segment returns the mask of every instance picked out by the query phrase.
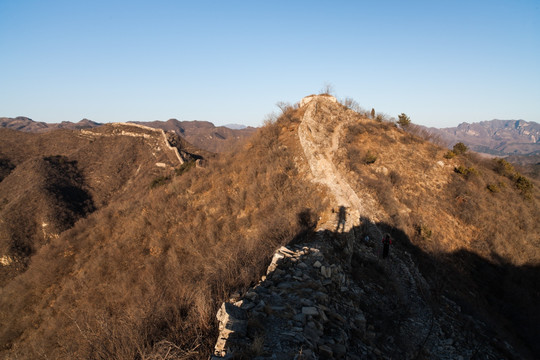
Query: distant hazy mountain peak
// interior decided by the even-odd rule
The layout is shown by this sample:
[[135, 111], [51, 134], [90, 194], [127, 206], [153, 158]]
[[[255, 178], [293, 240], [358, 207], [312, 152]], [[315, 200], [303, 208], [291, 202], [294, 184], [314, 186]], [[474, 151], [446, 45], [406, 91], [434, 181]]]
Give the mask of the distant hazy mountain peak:
[[494, 120], [483, 121], [475, 123], [470, 123], [464, 122], [455, 127], [439, 129], [435, 128], [430, 128], [430, 132], [434, 133], [440, 136], [440, 138], [451, 146], [458, 142], [462, 142], [475, 151], [500, 156], [520, 154], [526, 155], [540, 152], [540, 124], [533, 122], [528, 122], [522, 119], [512, 119], [508, 120], [492, 119]]
[[222, 126], [225, 127], [235, 130], [239, 130], [247, 128], [247, 126], [240, 124], [227, 124]]

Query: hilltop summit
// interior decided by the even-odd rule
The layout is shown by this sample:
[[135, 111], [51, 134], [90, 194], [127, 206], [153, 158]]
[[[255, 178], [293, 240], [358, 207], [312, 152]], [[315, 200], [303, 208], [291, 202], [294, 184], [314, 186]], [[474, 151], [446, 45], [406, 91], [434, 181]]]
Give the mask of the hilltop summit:
[[335, 103], [337, 103], [337, 99], [333, 96], [329, 94], [312, 94], [314, 95], [309, 95], [301, 99], [299, 106], [302, 107], [306, 105], [312, 101], [323, 100], [329, 101]]
[[[0, 331], [1, 357], [35, 358], [43, 353], [52, 358], [206, 358], [210, 356], [269, 359], [376, 358], [474, 358], [478, 353], [490, 358], [536, 359], [540, 353], [535, 336], [539, 331], [540, 315], [535, 309], [540, 299], [535, 289], [540, 274], [538, 185], [502, 160], [483, 160], [468, 152], [456, 154], [397, 127], [381, 115], [375, 119], [347, 108], [328, 95], [319, 95], [283, 109], [283, 114], [259, 129], [240, 149], [208, 158], [203, 167], [188, 161], [174, 168], [158, 166], [155, 155], [168, 159], [161, 132], [126, 124], [66, 133], [76, 137], [59, 137], [51, 132], [32, 139], [41, 169], [48, 169], [40, 159], [42, 148], [67, 158], [56, 162], [80, 170], [51, 184], [67, 184], [90, 193], [94, 206], [78, 217], [70, 228], [45, 239], [18, 276], [7, 279], [0, 295], [0, 317], [5, 325]], [[15, 190], [15, 173], [24, 178], [26, 148], [6, 145], [1, 152], [1, 186]], [[393, 239], [388, 259], [381, 259], [381, 238], [388, 233]], [[13, 198], [0, 195], [2, 215], [11, 214]], [[103, 186], [113, 190], [110, 197], [95, 194]], [[60, 173], [51, 170], [38, 172], [41, 179]], [[1, 257], [2, 270], [9, 269], [7, 257]], [[40, 228], [26, 230], [39, 234]]]
[[[474, 307], [475, 300], [491, 296], [490, 290], [478, 291], [471, 283], [482, 280], [472, 273], [467, 276], [453, 274], [456, 261], [467, 266], [489, 266], [488, 258], [502, 256], [516, 264], [540, 261], [537, 233], [530, 234], [525, 242], [512, 237], [513, 246], [529, 249], [531, 257], [521, 258], [517, 253], [507, 252], [506, 246], [479, 234], [477, 228], [485, 225], [457, 217], [454, 205], [462, 207], [460, 198], [468, 192], [455, 170], [463, 159], [444, 159], [444, 149], [420, 140], [388, 123], [368, 119], [344, 107], [331, 96], [311, 95], [301, 100], [298, 110], [290, 109], [284, 115], [299, 120], [294, 125], [302, 154], [303, 177], [324, 189], [329, 207], [320, 213], [320, 219], [311, 234], [276, 251], [266, 271], [256, 284], [223, 304], [217, 314], [220, 331], [215, 348], [215, 359], [241, 354], [261, 359], [376, 358], [470, 358], [479, 352], [490, 358], [504, 357], [520, 352], [506, 341], [501, 348], [498, 340], [492, 341], [492, 329], [507, 341], [516, 334], [507, 334], [496, 320], [484, 317], [488, 312], [498, 313], [497, 306], [482, 310], [482, 316], [463, 310], [461, 306]], [[383, 233], [389, 233], [394, 239], [390, 259], [381, 259]], [[491, 254], [476, 245], [479, 235]], [[441, 275], [445, 277], [445, 291], [440, 292]], [[474, 293], [474, 299], [461, 295], [461, 291]], [[532, 281], [538, 269], [524, 276]], [[508, 271], [493, 269], [492, 277]], [[437, 267], [439, 275], [424, 271]], [[454, 182], [462, 188], [454, 195]], [[511, 276], [519, 277], [526, 273], [518, 272]]]

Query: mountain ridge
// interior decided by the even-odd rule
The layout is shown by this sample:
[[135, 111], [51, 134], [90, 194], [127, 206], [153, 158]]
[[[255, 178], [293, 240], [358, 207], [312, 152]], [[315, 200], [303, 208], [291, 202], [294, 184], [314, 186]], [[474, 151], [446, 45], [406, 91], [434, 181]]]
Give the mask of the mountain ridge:
[[496, 119], [488, 121], [483, 121], [476, 123], [462, 123], [455, 127], [451, 127], [439, 129], [431, 127], [429, 128], [423, 127], [428, 131], [441, 137], [441, 139], [449, 145], [452, 145], [458, 142], [463, 142], [473, 150], [482, 153], [499, 156], [516, 155], [528, 155], [540, 152], [540, 124], [523, 120], [501, 120]]
[[[212, 122], [198, 120], [188, 121], [180, 121], [176, 119], [170, 119], [166, 121], [137, 121], [127, 122], [155, 128], [157, 128], [167, 131], [172, 131], [186, 139], [190, 143], [198, 148], [217, 153], [222, 152], [230, 151], [241, 144], [255, 132], [256, 128], [249, 127], [235, 128], [231, 128], [224, 126], [215, 126]], [[53, 123], [37, 122], [27, 117], [19, 116], [21, 117], [11, 118], [4, 117], [0, 118], [0, 128], [7, 128], [20, 131], [31, 132], [45, 132], [60, 129], [69, 129], [73, 130], [88, 129], [105, 125], [87, 119], [83, 119], [76, 123], [65, 121], [58, 123]]]
[[[84, 169], [97, 158], [110, 159], [112, 168], [92, 178], [100, 187], [126, 171], [124, 192], [101, 203], [93, 196], [97, 209], [42, 245], [33, 255], [26, 270], [6, 283], [0, 292], [0, 319], [6, 326], [0, 329], [0, 353], [2, 357], [36, 358], [41, 353], [53, 358], [139, 358], [208, 359], [218, 340], [238, 324], [240, 342], [229, 349], [240, 358], [377, 358], [471, 358], [480, 353], [497, 358], [535, 359], [540, 352], [535, 339], [540, 318], [535, 306], [540, 300], [536, 291], [540, 260], [538, 184], [521, 176], [509, 163], [477, 158], [472, 152], [445, 158], [447, 150], [399, 128], [396, 124], [357, 113], [327, 96], [313, 96], [306, 106], [286, 106], [239, 149], [208, 158], [203, 167], [180, 166], [167, 174], [151, 155], [158, 147], [146, 147], [145, 131], [141, 136], [111, 136], [115, 131], [135, 133], [143, 128], [99, 128], [74, 132], [94, 147], [83, 148], [97, 156], [77, 165]], [[10, 178], [25, 159], [13, 138], [0, 153], [4, 182], [19, 183]], [[54, 139], [54, 132], [32, 142], [75, 161], [68, 151], [72, 137]], [[381, 259], [381, 235], [387, 233], [394, 239], [388, 259]], [[132, 160], [131, 149], [140, 149], [152, 172]], [[123, 152], [100, 146], [113, 139], [125, 145]], [[35, 136], [20, 132], [9, 132], [15, 137]], [[88, 132], [101, 132], [105, 135], [86, 138]], [[162, 149], [162, 138], [149, 137]], [[241, 308], [237, 318], [227, 309]]]
[[[405, 231], [403, 220], [395, 221], [396, 216], [407, 217], [407, 211], [400, 209], [393, 213], [379, 207], [371, 194], [349, 176], [346, 168], [340, 167], [340, 142], [356, 142], [346, 136], [348, 128], [356, 133], [374, 132], [376, 126], [385, 129], [386, 135], [395, 142], [400, 134], [385, 123], [358, 130], [358, 118], [335, 105], [325, 96], [303, 101], [299, 110], [298, 136], [311, 173], [309, 180], [326, 188], [333, 207], [332, 214], [323, 215], [311, 234], [276, 251], [268, 268], [256, 285], [224, 302], [217, 314], [220, 332], [215, 346], [214, 359], [242, 356], [264, 359], [301, 357], [306, 359], [327, 358], [438, 358], [445, 359], [468, 358], [479, 352], [492, 358], [513, 356], [518, 350], [507, 343], [501, 347], [491, 340], [490, 329], [496, 328], [504, 332], [496, 323], [476, 315], [468, 318], [459, 305], [463, 300], [449, 291], [441, 298], [428, 296], [439, 286], [423, 267], [440, 267], [438, 271], [446, 272], [452, 262], [471, 257], [467, 252], [473, 250], [468, 243], [454, 244], [442, 241], [440, 246], [455, 250], [455, 258], [447, 263], [425, 252], [418, 240], [413, 244], [411, 231]], [[381, 260], [381, 240], [385, 232], [390, 233], [396, 242], [393, 247], [391, 259]], [[439, 177], [452, 177], [452, 166], [440, 160], [428, 169], [431, 174], [440, 173]], [[374, 173], [389, 175], [389, 159], [374, 159], [379, 164]], [[392, 313], [394, 318], [384, 328], [375, 315], [376, 311]], [[377, 267], [381, 274], [377, 279], [356, 274], [373, 271], [368, 267]], [[424, 224], [414, 226], [430, 228], [425, 212], [421, 212]], [[465, 280], [451, 274], [452, 287]], [[396, 288], [396, 293], [386, 294], [385, 282]], [[397, 191], [396, 187], [381, 189], [384, 195]], [[266, 323], [265, 329], [258, 329], [251, 324]], [[367, 171], [358, 169], [355, 174]], [[437, 229], [438, 234], [447, 230]], [[436, 301], [441, 307], [432, 306]], [[371, 147], [363, 142], [362, 147]]]
[[207, 152], [197, 150], [183, 140], [161, 130], [133, 124], [114, 123], [88, 129], [73, 130], [61, 129], [51, 132], [29, 133], [0, 128], [0, 155], [1, 163], [0, 194], [2, 221], [0, 221], [0, 252], [15, 262], [12, 274], [8, 267], [4, 267], [0, 279], [0, 284], [24, 270], [31, 256], [44, 244], [54, 237], [72, 227], [78, 220], [120, 198], [130, 191], [141, 191], [141, 187], [149, 186], [153, 178], [167, 176], [187, 161], [193, 161], [207, 156]]

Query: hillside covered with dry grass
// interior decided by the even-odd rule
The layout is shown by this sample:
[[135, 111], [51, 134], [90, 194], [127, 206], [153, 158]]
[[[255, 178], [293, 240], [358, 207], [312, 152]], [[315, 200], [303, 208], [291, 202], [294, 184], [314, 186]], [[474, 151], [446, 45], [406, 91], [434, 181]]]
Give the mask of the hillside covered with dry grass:
[[[171, 150], [166, 148], [161, 134], [128, 125], [106, 125], [98, 129], [82, 131], [61, 130], [39, 134], [26, 133], [0, 128], [0, 165], [2, 169], [2, 180], [0, 184], [0, 248], [6, 264], [1, 269], [0, 284], [24, 269], [30, 256], [46, 243], [74, 225], [76, 221], [101, 208], [123, 197], [131, 198], [135, 194], [146, 191], [148, 185], [156, 178], [169, 176], [180, 163]], [[198, 154], [185, 151], [190, 147], [178, 138], [177, 145], [186, 160], [198, 158]]]
[[288, 133], [282, 134], [280, 125], [272, 124], [262, 129], [243, 151], [229, 157], [212, 160], [206, 168], [192, 168], [153, 187], [149, 181], [142, 181], [145, 190], [136, 191], [138, 195], [119, 198], [76, 223], [74, 227], [49, 241], [34, 254], [26, 271], [3, 287], [1, 295], [3, 327], [1, 337], [4, 353], [31, 358], [43, 354], [57, 358], [136, 358], [160, 352], [160, 344], [174, 343], [187, 351], [192, 349], [200, 355], [208, 352], [215, 335], [214, 318], [217, 304], [233, 289], [245, 287], [258, 276], [276, 246], [288, 242], [311, 225], [322, 198], [310, 184], [302, 180], [287, 144], [296, 140]]
[[[240, 150], [208, 159], [204, 167], [178, 166], [168, 174], [139, 170], [137, 157], [148, 151], [129, 142], [121, 147], [109, 136], [89, 137], [76, 153], [70, 153], [48, 133], [33, 142], [52, 147], [47, 156], [66, 156], [45, 159], [43, 150], [33, 150], [34, 158], [26, 160], [14, 146], [2, 151], [2, 187], [13, 190], [17, 173], [35, 173], [42, 179], [55, 178], [61, 186], [71, 186], [88, 195], [66, 205], [70, 226], [31, 251], [25, 270], [5, 283], [0, 291], [0, 352], [4, 358], [119, 359], [208, 358], [217, 337], [216, 311], [233, 292], [243, 292], [259, 280], [277, 247], [306, 239], [309, 233], [336, 216], [332, 211], [350, 199], [350, 192], [341, 199], [312, 172], [310, 159], [328, 158], [334, 172], [357, 195], [356, 208], [348, 210], [355, 228], [374, 224], [423, 253], [414, 256], [428, 280], [442, 284], [449, 296], [464, 300], [475, 312], [483, 306], [487, 317], [497, 314], [512, 334], [521, 326], [534, 335], [539, 312], [532, 310], [528, 319], [494, 300], [487, 305], [481, 301], [503, 294], [521, 310], [538, 300], [536, 277], [540, 260], [538, 185], [519, 174], [507, 162], [482, 160], [467, 152], [452, 156], [443, 148], [405, 131], [382, 117], [374, 118], [363, 112], [358, 112], [322, 97], [307, 105], [283, 107], [283, 114], [262, 127]], [[319, 143], [308, 152], [299, 135], [308, 108]], [[95, 192], [102, 184], [116, 190], [119, 178], [125, 192]], [[10, 216], [12, 199], [1, 210]], [[152, 158], [147, 169], [159, 169]], [[471, 290], [478, 303], [466, 293]], [[11, 133], [8, 137], [30, 136]], [[516, 282], [516, 274], [524, 275]]]

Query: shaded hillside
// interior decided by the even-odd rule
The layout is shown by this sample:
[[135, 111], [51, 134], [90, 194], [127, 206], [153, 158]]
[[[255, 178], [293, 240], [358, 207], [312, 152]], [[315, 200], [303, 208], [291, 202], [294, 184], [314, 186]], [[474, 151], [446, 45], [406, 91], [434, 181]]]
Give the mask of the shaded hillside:
[[[151, 129], [147, 130], [130, 125], [107, 125], [95, 130], [82, 132], [64, 130], [35, 134], [0, 129], [0, 155], [2, 167], [0, 186], [0, 254], [8, 259], [2, 269], [1, 284], [24, 269], [30, 256], [50, 240], [74, 225], [77, 220], [119, 198], [132, 196], [148, 188], [154, 179], [169, 175], [181, 164], [172, 151], [165, 148], [164, 135]], [[183, 158], [187, 161], [199, 157], [186, 152], [186, 148], [179, 147]], [[184, 146], [182, 139], [177, 139], [178, 146]]]
[[459, 142], [463, 142], [473, 150], [477, 152], [500, 156], [510, 155], [529, 154], [540, 152], [540, 124], [533, 122], [529, 122], [522, 120], [493, 120], [476, 123], [462, 123], [456, 127], [439, 129], [431, 128], [426, 130], [437, 135], [444, 141], [451, 145]]
[[256, 129], [251, 127], [236, 129], [220, 126], [216, 127], [211, 122], [203, 121], [179, 121], [175, 119], [164, 121], [140, 122], [135, 122], [143, 125], [175, 132], [186, 139], [190, 143], [199, 148], [216, 153], [231, 151], [244, 142], [255, 133]]
[[93, 210], [93, 202], [75, 161], [70, 161], [64, 156], [48, 156], [40, 158], [33, 158], [16, 167], [12, 173], [0, 184], [0, 191], [2, 195], [2, 225], [0, 229], [4, 232], [1, 236], [2, 240], [11, 239], [7, 243], [1, 242], [6, 247], [0, 250], [2, 254], [7, 254], [26, 257], [33, 252], [35, 243], [39, 241], [36, 236], [44, 240], [55, 236], [73, 225], [75, 221]]
[[[538, 187], [502, 162], [481, 161], [467, 153], [447, 159], [446, 150], [401, 130], [391, 123], [369, 119], [341, 105], [331, 96], [312, 96], [299, 107], [283, 107], [283, 115], [261, 128], [241, 149], [212, 158], [204, 168], [183, 166], [164, 180], [112, 198], [35, 252], [26, 271], [4, 285], [0, 293], [0, 331], [1, 356], [6, 358], [157, 359], [206, 359], [213, 352], [220, 329], [215, 315], [227, 299], [257, 299], [252, 308], [260, 317], [245, 319], [247, 343], [236, 354], [248, 359], [294, 348], [287, 340], [273, 344], [274, 339], [298, 334], [299, 326], [312, 355], [299, 346], [298, 358], [346, 357], [353, 358], [403, 357], [432, 358], [444, 354], [474, 358], [480, 353], [499, 358], [535, 358], [539, 351], [529, 334], [538, 334], [539, 314], [531, 305], [538, 303], [539, 228]], [[286, 267], [267, 270], [276, 250], [287, 244], [299, 256]], [[378, 257], [381, 234], [389, 232], [395, 241], [388, 267]], [[109, 133], [95, 134], [100, 128], [83, 132], [94, 143], [110, 139]], [[340, 208], [345, 210], [342, 232], [338, 232]], [[321, 243], [319, 264], [312, 258]], [[297, 284], [306, 297], [292, 291]], [[291, 298], [290, 307], [278, 302]]]

